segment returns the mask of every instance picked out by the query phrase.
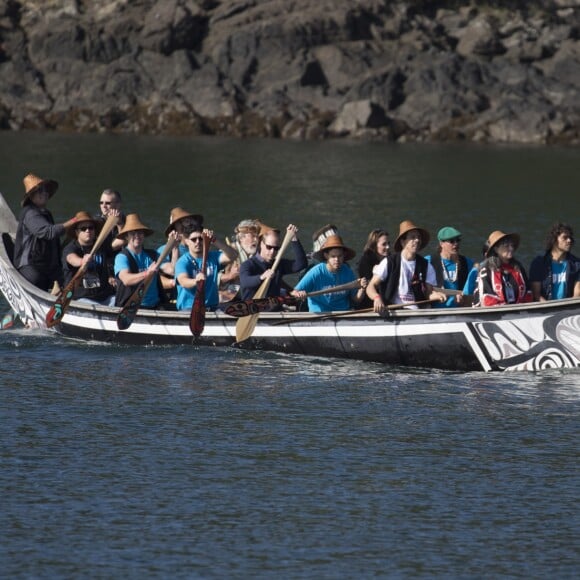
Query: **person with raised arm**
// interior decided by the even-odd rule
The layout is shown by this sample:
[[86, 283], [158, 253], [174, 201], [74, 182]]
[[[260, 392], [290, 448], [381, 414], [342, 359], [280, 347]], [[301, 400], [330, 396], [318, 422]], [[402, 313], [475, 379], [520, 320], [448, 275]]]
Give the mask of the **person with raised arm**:
[[[185, 241], [189, 251], [178, 260], [175, 266], [175, 277], [177, 288], [177, 296], [176, 305], [178, 310], [189, 310], [193, 307], [198, 281], [204, 278], [205, 304], [206, 310], [215, 311], [218, 307], [219, 301], [218, 282], [219, 270], [237, 258], [237, 251], [223, 241], [216, 238], [212, 230], [205, 229], [200, 225], [196, 225], [189, 233]], [[205, 271], [202, 271], [203, 261], [203, 250], [204, 236], [209, 237], [217, 249], [208, 252]]]
[[306, 268], [308, 264], [306, 254], [297, 236], [298, 228], [292, 224], [288, 224], [286, 232], [292, 234], [291, 243], [295, 259], [285, 258], [280, 259], [277, 269], [272, 269], [281, 246], [280, 230], [262, 225], [259, 238], [258, 252], [240, 265], [240, 277], [242, 300], [253, 298], [257, 291], [265, 280], [270, 280], [267, 292], [263, 297], [280, 295], [284, 276], [297, 273]]
[[67, 229], [76, 223], [76, 218], [72, 218], [63, 223], [56, 224], [52, 215], [47, 206], [48, 201], [56, 192], [58, 188], [58, 183], [51, 179], [43, 179], [31, 173], [23, 178], [25, 193], [21, 203], [22, 208], [19, 218], [15, 241], [14, 258], [14, 265], [21, 275], [35, 286], [46, 291], [51, 291], [55, 285], [63, 286], [63, 274], [61, 258], [61, 243], [60, 239]]

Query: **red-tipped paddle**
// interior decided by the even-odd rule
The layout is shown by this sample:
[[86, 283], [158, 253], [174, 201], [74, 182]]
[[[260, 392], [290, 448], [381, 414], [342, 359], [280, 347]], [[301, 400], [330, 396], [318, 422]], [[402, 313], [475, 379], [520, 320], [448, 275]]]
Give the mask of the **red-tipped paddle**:
[[[205, 278], [197, 282], [196, 292], [189, 322], [191, 332], [195, 337], [199, 337], [203, 332], [205, 324]], [[202, 234], [203, 240], [203, 248], [201, 272], [206, 275], [207, 260], [212, 238], [205, 233]]]

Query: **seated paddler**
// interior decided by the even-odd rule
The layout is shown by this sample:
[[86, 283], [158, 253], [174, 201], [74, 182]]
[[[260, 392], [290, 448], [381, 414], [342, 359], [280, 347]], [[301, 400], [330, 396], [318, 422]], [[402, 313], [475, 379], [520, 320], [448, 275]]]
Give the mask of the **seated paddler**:
[[[205, 306], [207, 310], [215, 311], [218, 307], [219, 301], [219, 274], [221, 269], [237, 258], [237, 251], [223, 241], [215, 237], [212, 230], [202, 228], [200, 224], [192, 228], [184, 239], [189, 251], [179, 259], [175, 266], [175, 277], [177, 288], [177, 296], [176, 305], [178, 310], [191, 310], [193, 306], [198, 282], [205, 280], [204, 290], [205, 294]], [[203, 236], [209, 237], [216, 249], [208, 252], [205, 271], [203, 269]]]
[[76, 274], [82, 265], [87, 269], [74, 290], [73, 299], [102, 305], [113, 306], [115, 302], [115, 288], [110, 276], [114, 254], [110, 245], [103, 244], [95, 254], [91, 256], [91, 252], [102, 223], [98, 218], [93, 218], [87, 211], [80, 211], [75, 216], [77, 221], [66, 230], [69, 243], [65, 246], [62, 256], [64, 280], [65, 287]]
[[[295, 297], [303, 299], [311, 292], [329, 289], [355, 281], [357, 278], [347, 261], [351, 260], [356, 255], [355, 251], [345, 245], [339, 235], [331, 235], [324, 242], [321, 249], [313, 254], [313, 258], [319, 262], [304, 275], [291, 293]], [[309, 312], [347, 311], [353, 308], [363, 300], [367, 283], [367, 279], [363, 277], [360, 281], [360, 287], [314, 296], [307, 296]]]
[[287, 225], [287, 232], [292, 233], [291, 244], [294, 258], [281, 258], [275, 270], [273, 267], [281, 247], [281, 239], [280, 230], [266, 226], [262, 224], [259, 240], [258, 250], [255, 254], [240, 265], [240, 279], [242, 299], [244, 300], [253, 298], [257, 291], [265, 280], [270, 280], [266, 297], [281, 296], [284, 276], [297, 273], [307, 268], [307, 256], [297, 236], [298, 228], [292, 224]]

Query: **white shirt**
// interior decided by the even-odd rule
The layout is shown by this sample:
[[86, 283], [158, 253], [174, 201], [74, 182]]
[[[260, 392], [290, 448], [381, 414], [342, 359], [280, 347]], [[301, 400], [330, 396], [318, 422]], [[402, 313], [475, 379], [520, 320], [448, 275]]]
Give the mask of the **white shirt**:
[[[410, 284], [415, 271], [416, 264], [416, 260], [408, 261], [401, 256], [401, 265], [398, 290], [394, 296], [394, 304], [401, 304], [411, 302], [415, 302], [415, 298], [412, 292]], [[381, 281], [385, 281], [388, 276], [388, 261], [386, 257], [382, 261], [373, 268], [373, 275], [379, 277]], [[437, 286], [436, 274], [432, 264], [429, 263], [427, 270], [427, 283], [433, 286]], [[417, 309], [417, 306], [412, 307]]]

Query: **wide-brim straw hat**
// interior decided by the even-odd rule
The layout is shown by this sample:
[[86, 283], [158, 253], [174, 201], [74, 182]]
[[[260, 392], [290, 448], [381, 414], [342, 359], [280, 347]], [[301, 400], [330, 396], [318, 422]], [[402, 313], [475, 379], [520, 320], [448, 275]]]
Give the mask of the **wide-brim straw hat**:
[[31, 173], [29, 173], [24, 177], [23, 182], [25, 189], [25, 193], [20, 205], [23, 207], [29, 199], [40, 187], [44, 186], [47, 190], [49, 194], [49, 198], [54, 195], [58, 188], [58, 182], [51, 179], [43, 179]]
[[520, 235], [516, 233], [505, 233], [499, 230], [495, 230], [488, 237], [487, 241], [488, 249], [486, 253], [486, 257], [489, 257], [493, 248], [500, 242], [504, 239], [508, 237], [512, 239], [514, 243], [514, 250], [518, 249], [520, 242]]
[[430, 240], [430, 234], [426, 229], [416, 226], [411, 220], [406, 220], [401, 222], [399, 228], [399, 234], [395, 241], [394, 246], [394, 250], [399, 253], [402, 249], [402, 239], [409, 231], [414, 230], [418, 230], [421, 234], [421, 244], [418, 250], [420, 250], [427, 246]]
[[327, 237], [319, 251], [315, 252], [312, 257], [321, 262], [325, 260], [324, 256], [324, 252], [334, 249], [339, 248], [343, 249], [344, 255], [344, 260], [348, 261], [355, 257], [356, 253], [354, 250], [344, 245], [341, 237], [337, 235], [332, 235]]
[[144, 225], [141, 221], [137, 213], [133, 213], [126, 216], [125, 223], [123, 227], [116, 237], [119, 239], [123, 239], [125, 235], [130, 232], [140, 230], [145, 232], [145, 236], [149, 236], [153, 234], [153, 230]]
[[175, 230], [177, 223], [184, 219], [189, 217], [198, 222], [200, 227], [202, 227], [204, 219], [202, 215], [198, 214], [193, 214], [188, 212], [180, 207], [176, 207], [171, 210], [170, 215], [170, 224], [165, 231], [165, 236], [169, 236], [170, 233]]
[[92, 216], [86, 211], [79, 211], [75, 216], [76, 222], [65, 230], [66, 234], [69, 238], [76, 238], [75, 231], [79, 224], [85, 222], [92, 222], [95, 226], [95, 231], [98, 232], [101, 228], [103, 224], [102, 220], [96, 218]]
[[338, 229], [335, 225], [331, 224], [327, 224], [318, 230], [314, 232], [312, 236], [313, 244], [313, 252], [319, 251], [328, 237], [334, 235], [338, 235]]

